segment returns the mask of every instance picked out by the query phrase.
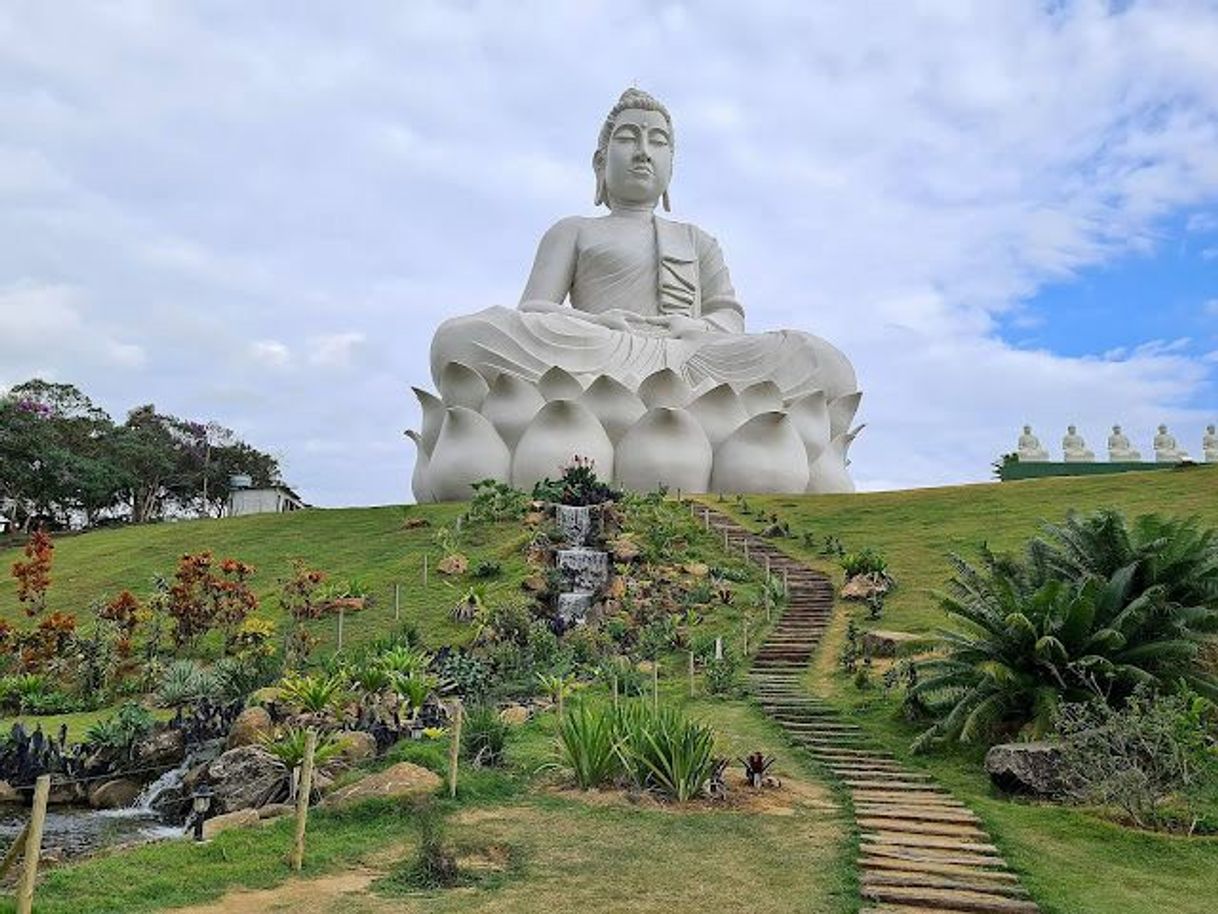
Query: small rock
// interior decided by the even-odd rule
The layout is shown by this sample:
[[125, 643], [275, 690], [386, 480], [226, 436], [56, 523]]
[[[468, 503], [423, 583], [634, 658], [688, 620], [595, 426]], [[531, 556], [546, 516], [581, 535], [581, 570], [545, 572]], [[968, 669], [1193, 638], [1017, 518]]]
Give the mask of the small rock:
[[83, 784], [75, 782], [55, 782], [53, 778], [48, 798], [48, 805], [71, 805], [79, 803], [87, 798]]
[[845, 600], [854, 600], [865, 601], [877, 595], [881, 596], [887, 593], [891, 588], [891, 582], [885, 574], [859, 574], [849, 579], [841, 588], [840, 597]]
[[184, 733], [180, 730], [170, 726], [158, 731], [136, 744], [134, 752], [137, 765], [142, 768], [174, 768], [184, 760], [186, 750]]
[[131, 807], [141, 791], [141, 784], [129, 778], [118, 778], [99, 783], [90, 790], [88, 798], [90, 806], [95, 809], [117, 809]]
[[375, 757], [377, 749], [376, 740], [371, 734], [363, 731], [343, 731], [335, 734], [335, 743], [337, 747], [337, 756], [346, 762], [352, 763]]
[[273, 730], [273, 722], [269, 713], [266, 709], [260, 706], [253, 706], [245, 709], [238, 715], [230, 730], [227, 742], [227, 749], [233, 749], [244, 746], [259, 745], [263, 736], [271, 734]]
[[264, 820], [276, 818], [293, 813], [295, 809], [293, 805], [286, 803], [272, 803], [261, 807], [256, 811], [259, 819]]
[[614, 561], [626, 563], [634, 561], [641, 555], [641, 549], [634, 541], [625, 537], [620, 537], [612, 543], [611, 550]]
[[7, 780], [0, 780], [0, 805], [17, 804], [23, 803], [23, 799], [19, 791], [14, 788]]
[[986, 754], [985, 767], [995, 785], [1008, 792], [1050, 797], [1058, 795], [1064, 790], [1062, 749], [1058, 744], [1046, 742], [1003, 743], [992, 747]]
[[507, 706], [500, 711], [499, 716], [500, 720], [510, 725], [517, 726], [527, 723], [530, 717], [529, 709], [522, 705], [515, 704]]
[[221, 832], [235, 828], [249, 827], [256, 824], [261, 820], [258, 810], [246, 808], [213, 817], [204, 821], [202, 831], [204, 840], [208, 840]]
[[468, 570], [469, 561], [466, 556], [459, 554], [452, 554], [440, 560], [437, 564], [436, 568], [440, 573], [451, 576], [462, 575]]
[[530, 511], [524, 515], [524, 523], [529, 526], [537, 526], [543, 524], [546, 520], [546, 513], [539, 511]]
[[249, 695], [248, 702], [251, 706], [266, 706], [282, 703], [283, 699], [283, 691], [278, 687], [272, 686], [268, 686], [257, 690]]
[[403, 528], [408, 530], [422, 528], [431, 526], [431, 522], [427, 518], [416, 516], [407, 519], [403, 524]]
[[685, 573], [695, 577], [704, 577], [708, 575], [710, 570], [708, 565], [703, 563], [688, 563], [683, 566]]
[[525, 577], [522, 581], [521, 586], [524, 591], [534, 594], [539, 594], [545, 592], [549, 586], [546, 577], [540, 574], [535, 574]]
[[862, 645], [865, 654], [874, 658], [894, 657], [901, 653], [903, 646], [923, 641], [922, 637], [912, 633], [896, 631], [874, 630], [863, 633]]
[[607, 599], [616, 600], [620, 600], [627, 594], [627, 583], [625, 578], [621, 576], [613, 576], [605, 589], [605, 595]]
[[440, 777], [426, 768], [407, 762], [401, 762], [381, 772], [369, 775], [354, 783], [334, 791], [325, 801], [327, 806], [347, 806], [367, 799], [390, 797], [394, 798], [423, 796], [433, 794], [442, 784]]

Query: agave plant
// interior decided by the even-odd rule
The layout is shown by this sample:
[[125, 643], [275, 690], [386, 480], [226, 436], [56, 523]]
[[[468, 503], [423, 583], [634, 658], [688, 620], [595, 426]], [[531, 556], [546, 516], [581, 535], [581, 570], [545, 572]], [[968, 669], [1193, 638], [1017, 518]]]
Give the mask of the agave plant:
[[427, 671], [432, 661], [432, 656], [425, 651], [413, 649], [403, 645], [398, 645], [382, 653], [376, 661], [380, 666], [392, 675], [405, 677], [417, 672], [422, 673]]
[[[309, 728], [289, 726], [277, 732], [262, 734], [259, 739], [262, 746], [285, 765], [289, 771], [301, 765], [304, 759]], [[321, 764], [337, 755], [341, 748], [333, 734], [322, 732], [318, 734], [314, 755], [314, 764]]]
[[558, 736], [558, 752], [560, 763], [571, 770], [578, 785], [584, 790], [610, 783], [622, 772], [622, 762], [618, 751], [619, 739], [616, 715], [611, 706], [597, 706], [581, 703], [563, 718], [559, 725]]
[[423, 706], [429, 696], [435, 692], [439, 685], [439, 679], [433, 675], [421, 672], [414, 672], [406, 676], [398, 676], [394, 678], [394, 688], [404, 699], [412, 715], [416, 714]]
[[325, 714], [337, 708], [341, 703], [344, 696], [344, 682], [340, 676], [334, 675], [328, 677], [294, 676], [285, 677], [280, 686], [283, 700], [287, 703], [295, 706], [306, 712], [314, 714]]
[[1140, 683], [1167, 689], [1181, 682], [1207, 696], [1218, 696], [1218, 682], [1194, 664], [1204, 633], [1218, 627], [1218, 554], [1213, 531], [1201, 531], [1194, 522], [1141, 517], [1131, 530], [1115, 511], [1086, 516], [1071, 515], [1063, 525], [1046, 527], [1044, 535], [1030, 543], [1023, 561], [984, 552], [980, 569], [954, 556], [955, 576], [941, 603], [958, 628], [940, 633], [942, 655], [920, 663], [910, 695], [940, 719], [914, 744], [919, 750], [939, 740], [968, 741], [1006, 730], [1041, 736], [1052, 728], [1060, 703], [1099, 697], [1118, 704]]
[[216, 699], [220, 697], [223, 691], [221, 682], [214, 673], [189, 660], [178, 660], [173, 662], [166, 668], [157, 691], [157, 701], [162, 706], [172, 708]]
[[685, 802], [701, 794], [715, 767], [713, 731], [708, 727], [689, 719], [674, 708], [651, 709], [645, 702], [622, 706], [617, 716], [618, 744], [617, 751], [626, 771], [640, 789], [656, 790], [679, 802]]

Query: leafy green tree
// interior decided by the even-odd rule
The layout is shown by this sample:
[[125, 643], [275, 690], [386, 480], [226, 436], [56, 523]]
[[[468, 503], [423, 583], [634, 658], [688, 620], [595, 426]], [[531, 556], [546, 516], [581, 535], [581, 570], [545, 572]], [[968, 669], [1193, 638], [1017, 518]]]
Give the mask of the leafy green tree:
[[981, 568], [954, 557], [955, 576], [941, 602], [957, 628], [941, 633], [941, 653], [917, 665], [917, 681], [910, 694], [939, 720], [918, 739], [918, 749], [943, 740], [964, 742], [1019, 730], [1037, 737], [1053, 728], [1060, 703], [1097, 698], [1119, 706], [1139, 684], [1169, 690], [1181, 683], [1211, 697], [1218, 697], [1218, 682], [1195, 663], [1205, 635], [1218, 627], [1218, 535], [1193, 521], [1142, 516], [1130, 527], [1118, 512], [1104, 511], [1086, 516], [1071, 514], [1063, 525], [1047, 525], [1019, 559], [983, 552]]

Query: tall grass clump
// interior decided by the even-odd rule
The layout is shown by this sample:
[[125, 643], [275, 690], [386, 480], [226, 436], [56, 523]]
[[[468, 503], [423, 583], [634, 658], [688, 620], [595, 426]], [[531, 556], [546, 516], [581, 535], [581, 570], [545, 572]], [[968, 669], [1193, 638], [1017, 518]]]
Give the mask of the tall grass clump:
[[611, 706], [595, 706], [580, 704], [560, 721], [558, 736], [560, 759], [573, 773], [577, 784], [585, 790], [613, 782], [621, 772], [621, 761], [618, 751], [618, 738], [615, 714]]

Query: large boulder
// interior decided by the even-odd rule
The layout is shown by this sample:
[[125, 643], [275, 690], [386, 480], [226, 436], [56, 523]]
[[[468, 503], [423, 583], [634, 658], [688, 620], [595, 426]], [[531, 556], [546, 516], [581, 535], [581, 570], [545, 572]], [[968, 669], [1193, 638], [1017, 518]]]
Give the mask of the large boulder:
[[114, 809], [131, 807], [141, 792], [141, 783], [129, 778], [118, 778], [98, 783], [89, 792], [89, 805], [95, 809]]
[[260, 822], [260, 816], [258, 811], [253, 809], [242, 809], [213, 817], [204, 821], [202, 832], [204, 840], [208, 840], [223, 831], [256, 825]]
[[278, 799], [287, 784], [288, 772], [284, 764], [259, 746], [243, 746], [225, 752], [207, 766], [206, 779], [214, 791], [213, 808], [219, 814], [250, 808], [257, 808]]
[[270, 714], [265, 707], [258, 706], [245, 708], [238, 716], [230, 729], [227, 744], [229, 750], [244, 746], [259, 745], [263, 737], [272, 733], [274, 728], [273, 722]]
[[864, 632], [862, 642], [863, 650], [866, 655], [875, 658], [894, 657], [905, 652], [907, 646], [915, 644], [924, 640], [922, 636], [907, 632], [880, 630], [873, 630]]
[[985, 767], [993, 783], [1004, 791], [1042, 797], [1053, 797], [1061, 794], [1065, 786], [1063, 779], [1063, 756], [1060, 744], [1046, 742], [1026, 742], [995, 745], [989, 750], [985, 759]]
[[6, 780], [0, 780], [0, 805], [15, 805], [23, 803], [23, 798], [20, 792], [15, 788]]
[[186, 750], [184, 732], [175, 728], [167, 727], [156, 732], [137, 743], [134, 750], [135, 760], [139, 768], [172, 768], [177, 766], [185, 759]]
[[430, 770], [408, 762], [401, 762], [385, 770], [365, 777], [330, 794], [324, 803], [329, 806], [347, 806], [372, 798], [405, 798], [426, 796], [435, 792], [442, 784], [441, 778]]

